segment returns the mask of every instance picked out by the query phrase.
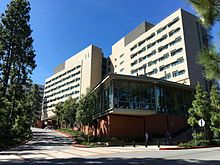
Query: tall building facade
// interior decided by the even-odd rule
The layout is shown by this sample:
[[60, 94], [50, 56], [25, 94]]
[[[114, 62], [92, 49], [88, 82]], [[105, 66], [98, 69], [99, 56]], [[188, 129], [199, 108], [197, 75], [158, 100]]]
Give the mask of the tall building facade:
[[144, 22], [112, 46], [112, 54], [109, 56], [107, 64], [108, 64], [107, 71], [109, 73], [113, 73], [129, 75], [144, 75], [156, 78], [180, 83], [190, 85], [196, 85], [197, 81], [204, 85], [206, 83], [202, 74], [203, 70], [201, 66], [197, 65], [196, 60], [198, 54], [202, 47], [206, 47], [208, 43], [207, 38], [207, 34], [203, 27], [198, 22], [198, 18], [195, 16], [181, 9], [180, 9], [175, 12], [154, 26], [150, 23]]
[[79, 99], [81, 95], [86, 93], [87, 88], [93, 88], [97, 95], [97, 104], [96, 113], [94, 116], [97, 120], [98, 135], [102, 136], [143, 136], [146, 131], [152, 134], [159, 134], [163, 135], [167, 131], [174, 133], [188, 125], [185, 118], [187, 111], [191, 104], [194, 87], [198, 81], [204, 86], [208, 86], [203, 74], [203, 68], [197, 64], [196, 60], [200, 50], [208, 45], [207, 31], [200, 25], [197, 17], [181, 9], [179, 9], [156, 25], [150, 23], [144, 22], [121, 39], [112, 46], [112, 54], [107, 58], [104, 57], [101, 49], [94, 46], [90, 46], [70, 58], [55, 68], [54, 74], [46, 80], [44, 95], [43, 113], [42, 118], [44, 120], [51, 119], [56, 116], [53, 112], [57, 103], [65, 101], [69, 97]]
[[65, 61], [65, 62], [57, 66], [54, 70], [54, 74], [45, 81], [45, 86], [43, 104], [43, 108], [42, 119], [44, 120], [53, 118], [55, 116], [54, 112], [56, 104], [63, 102], [70, 97], [75, 99], [79, 99], [81, 95], [86, 93], [87, 88], [94, 88], [97, 83], [101, 81], [102, 75], [102, 64], [103, 54], [101, 49], [92, 45], [91, 45], [86, 48]]

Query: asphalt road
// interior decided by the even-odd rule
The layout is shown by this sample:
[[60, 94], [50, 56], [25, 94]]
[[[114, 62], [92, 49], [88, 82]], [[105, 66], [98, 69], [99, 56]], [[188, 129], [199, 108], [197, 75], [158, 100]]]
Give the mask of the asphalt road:
[[220, 148], [192, 149], [194, 150], [180, 150], [176, 151], [168, 150], [162, 151], [158, 150], [157, 146], [151, 146], [147, 148], [143, 146], [131, 147], [109, 147], [87, 148], [78, 148], [73, 146], [71, 139], [51, 130], [35, 129], [33, 129], [34, 138], [26, 144], [9, 150], [0, 152], [0, 165], [4, 164], [8, 165], [21, 164], [29, 165], [36, 164], [42, 164], [44, 165], [53, 164], [57, 165], [68, 164], [66, 165], [75, 164], [134, 164], [171, 165], [175, 164], [180, 165], [191, 164], [196, 165], [200, 164], [201, 165], [220, 165]]

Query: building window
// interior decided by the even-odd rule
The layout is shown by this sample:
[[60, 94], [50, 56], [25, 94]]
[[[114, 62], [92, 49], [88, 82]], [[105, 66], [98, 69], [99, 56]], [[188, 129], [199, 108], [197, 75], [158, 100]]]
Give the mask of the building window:
[[123, 61], [121, 61], [120, 64], [121, 65], [125, 62]]
[[173, 56], [183, 51], [183, 48], [178, 48], [180, 49], [175, 49], [170, 52], [171, 56]]
[[180, 36], [178, 37], [173, 41], [169, 43], [170, 46], [174, 45], [182, 40], [182, 38]]
[[147, 73], [148, 76], [150, 76], [157, 73], [158, 71], [157, 67], [156, 69], [155, 67], [152, 71]]
[[163, 71], [169, 68], [170, 66], [170, 64], [166, 64], [168, 65], [163, 65], [158, 68], [160, 69], [158, 70]]
[[123, 68], [119, 71], [122, 72], [124, 71], [124, 68]]
[[169, 37], [170, 37], [176, 33], [180, 30], [180, 27], [179, 27], [175, 29], [170, 31], [169, 33]]
[[169, 45], [167, 44], [158, 48], [158, 52], [160, 52], [168, 48]]
[[167, 38], [167, 34], [163, 35], [159, 40], [158, 38], [157, 43], [159, 43], [163, 41]]
[[175, 70], [177, 71], [172, 72], [174, 78], [175, 77], [179, 76], [185, 73], [185, 70], [179, 70], [181, 71]]
[[157, 34], [161, 33], [163, 31], [167, 28], [167, 25], [157, 30]]
[[121, 58], [125, 55], [123, 53], [121, 56], [120, 54], [120, 58]]
[[145, 39], [141, 41], [138, 43], [138, 46], [140, 46], [145, 43]]
[[130, 66], [133, 66], [138, 63], [138, 60], [136, 60], [130, 64], [132, 65]]
[[152, 52], [146, 55], [147, 58], [151, 57], [151, 56], [156, 54], [156, 50], [153, 50]]
[[155, 36], [155, 32], [153, 33], [149, 36], [146, 38], [146, 42], [147, 41], [151, 39]]
[[172, 67], [184, 62], [184, 58], [182, 57], [180, 58], [177, 59], [177, 60], [172, 63], [171, 64]]
[[142, 49], [137, 52], [139, 54], [145, 51], [146, 49], [146, 47], [143, 47]]
[[179, 17], [177, 17], [167, 25], [169, 26], [167, 27], [170, 27], [174, 25], [175, 23], [179, 21]]
[[131, 55], [130, 58], [132, 59], [137, 56], [137, 53], [135, 53]]
[[133, 51], [136, 47], [137, 49], [137, 44], [134, 45], [134, 46], [130, 48], [130, 51]]
[[165, 74], [165, 76], [160, 79], [164, 80], [167, 80], [171, 78], [171, 73], [167, 73], [169, 74]]
[[158, 59], [159, 63], [160, 62], [168, 58], [169, 57], [169, 53], [164, 54], [161, 58]]
[[148, 67], [152, 66], [153, 65], [157, 64], [157, 60], [152, 61], [148, 62]]
[[147, 49], [151, 48], [152, 47], [156, 44], [156, 41], [147, 45]]

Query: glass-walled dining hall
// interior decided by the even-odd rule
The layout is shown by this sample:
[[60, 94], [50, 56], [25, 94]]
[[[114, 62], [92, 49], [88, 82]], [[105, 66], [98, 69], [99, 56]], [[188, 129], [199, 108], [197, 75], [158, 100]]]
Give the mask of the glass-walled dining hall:
[[132, 114], [138, 115], [138, 113], [143, 112], [153, 111], [156, 113], [166, 113], [180, 115], [185, 116], [187, 111], [191, 105], [193, 97], [194, 87], [167, 81], [148, 77], [144, 76], [132, 76], [112, 74], [107, 76], [95, 89], [97, 96], [97, 101], [96, 115], [101, 116], [110, 112], [113, 113], [118, 111], [116, 110], [123, 110], [124, 114], [126, 111], [135, 112]]

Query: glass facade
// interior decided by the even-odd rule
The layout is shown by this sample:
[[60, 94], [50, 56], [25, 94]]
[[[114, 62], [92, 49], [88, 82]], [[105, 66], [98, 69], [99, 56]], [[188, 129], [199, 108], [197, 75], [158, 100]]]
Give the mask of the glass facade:
[[160, 83], [155, 84], [150, 82], [126, 80], [120, 80], [112, 79], [109, 83], [105, 84], [101, 84], [97, 91], [97, 114], [101, 114], [106, 113], [111, 110], [121, 108], [119, 109], [140, 110], [146, 111], [149, 110], [154, 110], [160, 113], [169, 113], [181, 115], [186, 115], [186, 112], [191, 104], [193, 91], [194, 90], [190, 89], [189, 90], [167, 85]]

